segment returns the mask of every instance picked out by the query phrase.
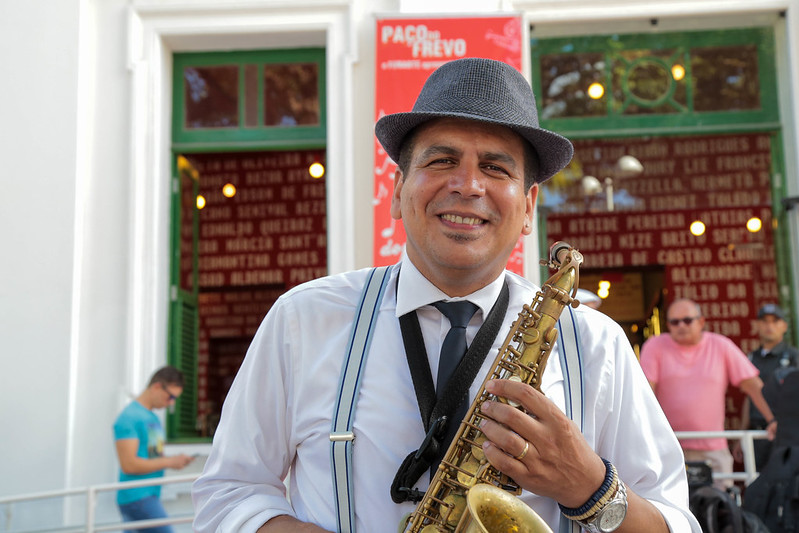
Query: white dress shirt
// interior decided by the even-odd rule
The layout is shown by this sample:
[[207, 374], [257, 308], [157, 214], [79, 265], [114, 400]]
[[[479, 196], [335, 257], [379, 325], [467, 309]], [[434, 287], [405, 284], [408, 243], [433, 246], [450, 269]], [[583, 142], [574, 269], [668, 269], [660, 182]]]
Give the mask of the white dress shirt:
[[[222, 415], [203, 474], [194, 484], [195, 531], [252, 532], [275, 516], [287, 514], [335, 532], [336, 518], [329, 436], [341, 369], [357, 304], [370, 268], [315, 280], [290, 290], [275, 303], [256, 334], [224, 404]], [[449, 298], [422, 276], [405, 255], [399, 267], [394, 267], [380, 309], [355, 411], [353, 455], [355, 526], [358, 533], [395, 532], [404, 516], [414, 510], [414, 503], [394, 504], [390, 497], [390, 486], [402, 459], [420, 446], [425, 434], [404, 350], [398, 317], [417, 308], [432, 375], [436, 376], [440, 347], [450, 325], [430, 303]], [[701, 532], [688, 509], [688, 493], [682, 451], [661, 410], [620, 327], [605, 315], [582, 306], [574, 311], [578, 319], [585, 376], [585, 437], [595, 451], [615, 464], [620, 476], [628, 487], [657, 506], [674, 532]], [[508, 314], [469, 394], [474, 397], [523, 305], [532, 303], [537, 287], [508, 271], [491, 284], [465, 298], [480, 307], [467, 328], [467, 340], [470, 344], [507, 278], [510, 294]], [[543, 392], [563, 410], [564, 406], [563, 379], [556, 345], [543, 377]], [[525, 492], [521, 497], [557, 532], [559, 517], [557, 502]], [[415, 488], [425, 489], [430, 480], [424, 474]], [[286, 496], [285, 476], [289, 476], [290, 496]]]

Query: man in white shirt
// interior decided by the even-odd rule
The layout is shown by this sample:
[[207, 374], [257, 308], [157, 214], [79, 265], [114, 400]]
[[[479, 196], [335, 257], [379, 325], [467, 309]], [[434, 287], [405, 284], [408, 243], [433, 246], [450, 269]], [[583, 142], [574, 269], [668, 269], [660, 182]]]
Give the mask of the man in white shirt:
[[[507, 289], [508, 304], [499, 332], [507, 332], [523, 305], [532, 303], [537, 287], [504, 269], [519, 236], [531, 234], [538, 184], [561, 170], [572, 157], [571, 142], [538, 126], [534, 97], [525, 79], [507, 64], [483, 59], [463, 59], [444, 64], [429, 77], [412, 111], [383, 117], [375, 131], [386, 152], [398, 163], [391, 213], [404, 224], [408, 240], [401, 262], [394, 266], [378, 310], [370, 353], [362, 373], [353, 429], [352, 482], [355, 532], [393, 532], [415, 503], [393, 503], [390, 489], [398, 467], [422, 443], [425, 433], [399, 321], [412, 314], [418, 321], [430, 374], [438, 373], [440, 351], [451, 325], [433, 303], [468, 300], [477, 309], [465, 328], [467, 344], [471, 344], [496, 302]], [[540, 393], [524, 384], [500, 380], [491, 382], [492, 393], [518, 401], [532, 417], [505, 404], [486, 402], [485, 456], [526, 491], [520, 497], [554, 529], [582, 508], [590, 511], [579, 523], [588, 531], [648, 532], [701, 531], [687, 508], [687, 485], [681, 451], [621, 329], [603, 314], [581, 307], [575, 310], [581, 347], [585, 407], [583, 431], [564, 414], [566, 399], [563, 372], [557, 363], [548, 364]], [[313, 280], [288, 292], [273, 306], [256, 335], [226, 401], [210, 458], [194, 487], [195, 531], [336, 531], [337, 525], [329, 440], [341, 369], [360, 295], [370, 269]], [[506, 335], [498, 334], [468, 393], [471, 402]], [[599, 521], [610, 501], [627, 512]], [[423, 474], [413, 487], [424, 492], [430, 479]], [[557, 345], [549, 361], [558, 361]], [[290, 496], [283, 481], [289, 475]]]

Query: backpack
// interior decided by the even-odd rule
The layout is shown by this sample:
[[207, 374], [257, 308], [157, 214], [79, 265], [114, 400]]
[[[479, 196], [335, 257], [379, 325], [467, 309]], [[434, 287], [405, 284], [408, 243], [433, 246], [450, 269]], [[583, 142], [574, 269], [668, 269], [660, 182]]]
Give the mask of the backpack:
[[715, 487], [705, 485], [692, 489], [689, 499], [689, 508], [697, 519], [704, 533], [770, 533], [769, 530], [757, 516], [740, 508], [730, 494]]
[[749, 485], [746, 491], [743, 504], [743, 508], [759, 516], [772, 533], [799, 532], [799, 446], [776, 446], [772, 451], [766, 464], [757, 479]]

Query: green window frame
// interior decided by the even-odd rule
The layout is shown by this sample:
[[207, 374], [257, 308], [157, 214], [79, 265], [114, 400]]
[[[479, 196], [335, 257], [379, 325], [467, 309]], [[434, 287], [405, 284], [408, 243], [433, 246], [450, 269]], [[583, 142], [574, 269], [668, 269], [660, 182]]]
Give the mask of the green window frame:
[[196, 205], [199, 183], [197, 172], [185, 158], [173, 158], [172, 167], [173, 174], [171, 211], [172, 221], [170, 238], [171, 242], [169, 326], [168, 345], [168, 362], [183, 373], [184, 381], [183, 393], [176, 401], [173, 409], [168, 410], [166, 417], [166, 435], [170, 442], [191, 440], [196, 434], [196, 409], [198, 398], [198, 353], [199, 341], [198, 268], [197, 252], [199, 241], [199, 213]]
[[[771, 192], [773, 217], [776, 222], [774, 238], [777, 263], [777, 279], [780, 286], [793, 288], [788, 293], [793, 295], [795, 282], [792, 278], [787, 214], [782, 203], [786, 191], [782, 132], [779, 114], [774, 30], [770, 26], [706, 31], [640, 34], [618, 34], [530, 39], [532, 84], [536, 97], [541, 126], [572, 139], [580, 139], [650, 135], [657, 136], [710, 133], [771, 132], [772, 172]], [[690, 66], [691, 51], [702, 48], [754, 45], [757, 60], [760, 103], [759, 109], [697, 112], [693, 104], [695, 84]], [[603, 112], [591, 116], [547, 118], [543, 114], [542, 97], [547, 89], [542, 86], [542, 58], [556, 54], [592, 54], [601, 56], [605, 69], [598, 78], [605, 86], [605, 104]], [[674, 110], [668, 113], [624, 114], [626, 103], [616, 98], [616, 94], [628, 95], [624, 90], [613, 86], [614, 76], [612, 65], [623, 51], [650, 50], [655, 52], [647, 59], [666, 68], [670, 61], [681, 61], [685, 67], [685, 91], [686, 105], [673, 105]], [[547, 257], [546, 213], [539, 209], [538, 218], [540, 231], [539, 250], [541, 257]], [[652, 101], [653, 108], [674, 97], [673, 85], [660, 101]], [[780, 291], [786, 307], [792, 307], [791, 297]], [[548, 271], [542, 267], [540, 279], [546, 279]], [[629, 61], [628, 69], [636, 65]], [[616, 80], [625, 78], [616, 74]]]
[[[176, 54], [174, 58], [173, 79], [173, 106], [172, 131], [173, 149], [176, 153], [205, 150], [223, 150], [227, 147], [238, 150], [266, 148], [308, 148], [324, 146], [326, 138], [326, 81], [325, 50], [320, 48], [304, 48], [304, 49]], [[265, 125], [264, 66], [288, 65], [298, 63], [314, 63], [317, 68], [317, 84], [319, 107], [319, 123], [315, 125], [273, 126]], [[238, 126], [190, 129], [185, 128], [187, 104], [184, 89], [184, 69], [194, 67], [223, 67], [238, 66]], [[248, 69], [254, 69], [257, 85], [254, 102], [246, 92]], [[257, 107], [257, 124], [247, 125], [248, 106]]]
[[[593, 116], [543, 119], [541, 124], [570, 138], [588, 138], [645, 134], [652, 135], [664, 135], [691, 132], [777, 131], [780, 127], [776, 85], [775, 44], [772, 28], [752, 28], [713, 31], [652, 34], [620, 34], [567, 38], [531, 39], [531, 60], [533, 76], [533, 88], [536, 95], [543, 95], [546, 88], [542, 87], [542, 59], [553, 54], [600, 54], [605, 67], [599, 81], [605, 85], [605, 113]], [[760, 99], [760, 109], [733, 111], [695, 111], [694, 79], [690, 67], [692, 50], [713, 47], [737, 46], [756, 45]], [[617, 97], [619, 93], [641, 103], [618, 83], [620, 76], [616, 75], [616, 86], [614, 87], [613, 61], [627, 62], [628, 72], [645, 60], [652, 64], [668, 65], [679, 60], [685, 67], [686, 106], [676, 105], [675, 112], [630, 115], [622, 112], [630, 103]], [[632, 62], [621, 57], [622, 52], [647, 49], [653, 53]], [[673, 83], [663, 100], [672, 99]], [[666, 58], [654, 52], [670, 52]], [[662, 105], [664, 101], [658, 101], [653, 105]], [[539, 114], [543, 111], [539, 101]]]

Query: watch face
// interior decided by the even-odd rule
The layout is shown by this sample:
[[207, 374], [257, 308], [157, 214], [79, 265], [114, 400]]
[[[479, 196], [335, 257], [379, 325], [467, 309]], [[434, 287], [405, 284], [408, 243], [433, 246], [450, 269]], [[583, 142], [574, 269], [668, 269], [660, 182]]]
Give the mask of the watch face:
[[601, 532], [612, 532], [620, 526], [626, 515], [627, 507], [625, 503], [619, 502], [612, 502], [603, 509], [597, 520], [597, 524]]

